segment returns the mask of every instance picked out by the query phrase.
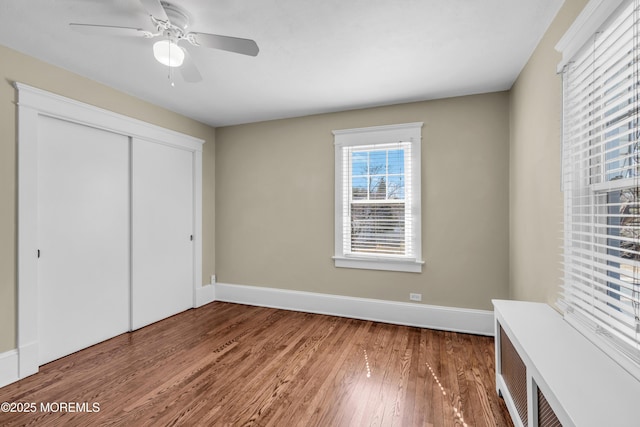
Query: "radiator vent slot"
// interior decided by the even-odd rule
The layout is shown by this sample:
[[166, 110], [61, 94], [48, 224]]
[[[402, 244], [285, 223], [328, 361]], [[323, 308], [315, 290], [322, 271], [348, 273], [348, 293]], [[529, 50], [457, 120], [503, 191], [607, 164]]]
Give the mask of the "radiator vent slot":
[[522, 422], [525, 426], [528, 425], [527, 390], [526, 367], [513, 345], [506, 334], [500, 326], [500, 348], [501, 362], [500, 371]]
[[544, 395], [540, 389], [536, 387], [537, 388], [538, 404], [538, 425], [541, 427], [563, 427]]

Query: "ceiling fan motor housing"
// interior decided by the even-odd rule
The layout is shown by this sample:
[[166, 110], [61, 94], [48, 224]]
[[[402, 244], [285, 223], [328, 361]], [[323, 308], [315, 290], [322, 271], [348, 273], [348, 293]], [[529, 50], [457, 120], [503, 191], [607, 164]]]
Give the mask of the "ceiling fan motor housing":
[[[175, 5], [167, 2], [162, 1], [161, 4], [164, 9], [169, 20], [167, 24], [170, 27], [175, 27], [180, 30], [183, 34], [190, 23], [191, 18], [186, 11]], [[163, 29], [169, 29], [168, 27]]]

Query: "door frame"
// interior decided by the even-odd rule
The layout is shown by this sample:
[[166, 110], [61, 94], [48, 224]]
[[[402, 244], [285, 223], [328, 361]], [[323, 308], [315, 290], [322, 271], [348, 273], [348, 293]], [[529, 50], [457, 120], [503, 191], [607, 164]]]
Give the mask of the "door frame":
[[23, 84], [14, 82], [18, 95], [18, 231], [17, 264], [17, 328], [18, 380], [38, 372], [38, 275], [37, 260], [38, 224], [37, 171], [38, 125], [39, 117], [46, 116], [153, 142], [186, 149], [194, 153], [193, 206], [194, 241], [193, 307], [201, 305], [203, 289], [202, 282], [202, 152], [204, 140], [167, 129]]

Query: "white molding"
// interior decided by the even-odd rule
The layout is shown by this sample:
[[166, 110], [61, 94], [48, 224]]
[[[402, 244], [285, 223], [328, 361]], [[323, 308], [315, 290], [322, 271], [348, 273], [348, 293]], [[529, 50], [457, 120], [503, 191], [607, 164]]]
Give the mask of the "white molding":
[[219, 301], [329, 315], [425, 328], [490, 336], [494, 334], [493, 311], [448, 307], [343, 296], [273, 288], [215, 283], [215, 300]]
[[335, 267], [342, 268], [366, 269], [373, 270], [396, 271], [404, 272], [421, 273], [424, 261], [401, 259], [382, 258], [378, 259], [353, 257], [342, 256], [344, 257], [334, 256]]
[[34, 341], [19, 346], [18, 350], [19, 360], [19, 377], [22, 378], [32, 375], [38, 372], [39, 364], [38, 341]]
[[576, 19], [556, 45], [555, 49], [562, 54], [562, 59], [557, 68], [557, 72], [561, 72], [565, 65], [569, 63], [576, 54], [595, 34], [598, 30], [625, 0], [591, 0], [583, 9]]
[[194, 164], [193, 173], [193, 232], [194, 240], [193, 253], [194, 281], [193, 285], [194, 291], [193, 295], [195, 308], [201, 306], [199, 292], [203, 286], [202, 267], [202, 239], [203, 234], [202, 227], [202, 216], [203, 210], [202, 206], [203, 170], [203, 158], [202, 151], [194, 151], [193, 160]]
[[195, 306], [197, 308], [215, 301], [215, 288], [213, 284], [209, 284], [205, 285], [196, 287], [196, 291], [195, 296], [196, 299]]
[[36, 353], [35, 363], [31, 357], [20, 357], [29, 353], [18, 353], [19, 361], [19, 378], [23, 378], [33, 371], [38, 371], [37, 351], [38, 330], [38, 300], [37, 285], [38, 281], [37, 252], [38, 245], [37, 230], [37, 142], [37, 130], [38, 114], [37, 110], [23, 106], [18, 108], [18, 230], [17, 257], [18, 280], [17, 289], [17, 348], [30, 347], [35, 343]]
[[421, 136], [421, 129], [424, 122], [409, 123], [388, 125], [359, 128], [335, 130], [332, 131], [335, 137], [334, 145], [339, 146], [347, 145], [350, 146], [365, 145], [406, 141], [420, 140]]
[[202, 146], [205, 141], [195, 137], [171, 130], [117, 113], [42, 90], [16, 81], [14, 85], [19, 93], [18, 106], [37, 110], [39, 114], [86, 125], [136, 138], [183, 148], [193, 151], [202, 151]]
[[20, 378], [19, 373], [19, 364], [18, 351], [14, 349], [0, 354], [0, 387], [3, 387], [18, 380]]
[[18, 221], [17, 266], [18, 270], [17, 337], [17, 356], [19, 360], [19, 379], [38, 372], [38, 322], [37, 227], [37, 179], [38, 121], [41, 116], [51, 117], [147, 141], [171, 146], [193, 152], [194, 156], [194, 289], [193, 306], [212, 298], [208, 290], [199, 290], [202, 286], [202, 149], [204, 140], [135, 119], [16, 82], [14, 84], [18, 92]]

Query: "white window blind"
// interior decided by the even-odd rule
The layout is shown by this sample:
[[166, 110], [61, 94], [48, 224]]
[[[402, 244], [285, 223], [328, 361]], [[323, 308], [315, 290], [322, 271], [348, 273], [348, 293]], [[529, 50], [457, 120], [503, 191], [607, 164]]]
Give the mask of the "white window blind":
[[605, 22], [589, 41], [565, 66], [563, 71], [564, 109], [563, 156], [563, 186], [565, 197], [564, 287], [560, 300], [566, 319], [604, 349], [632, 373], [640, 379], [640, 132], [639, 43], [638, 0], [624, 2]]
[[343, 147], [343, 168], [346, 172], [343, 176], [343, 216], [344, 220], [343, 245], [345, 254], [380, 255], [414, 257], [411, 235], [411, 182], [405, 179], [411, 176], [411, 144], [406, 142], [398, 143]]
[[420, 149], [420, 128], [423, 123], [334, 131], [336, 138], [336, 253], [334, 258], [338, 267], [366, 268], [405, 271], [421, 271], [420, 248], [420, 175], [419, 171]]

